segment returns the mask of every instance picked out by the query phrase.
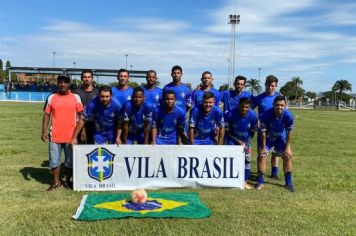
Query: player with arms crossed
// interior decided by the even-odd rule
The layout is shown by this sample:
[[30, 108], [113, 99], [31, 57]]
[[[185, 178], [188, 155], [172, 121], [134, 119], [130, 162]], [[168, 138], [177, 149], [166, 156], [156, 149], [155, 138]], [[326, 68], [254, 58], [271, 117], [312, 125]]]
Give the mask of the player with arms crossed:
[[[132, 100], [126, 102], [123, 108], [124, 115], [122, 120], [123, 124], [119, 125], [118, 138], [118, 143], [131, 144], [135, 143], [140, 144], [148, 144], [149, 142], [150, 123], [152, 118], [152, 108], [151, 104], [145, 102], [144, 91], [142, 87], [135, 87], [132, 96]], [[123, 140], [119, 139], [122, 135]]]
[[128, 86], [129, 78], [129, 72], [125, 69], [120, 69], [118, 72], [117, 78], [119, 83], [118, 85], [112, 88], [112, 95], [119, 103], [123, 105], [124, 104], [129, 100], [131, 100], [132, 92], [133, 92], [133, 88]]
[[237, 107], [241, 98], [246, 97], [252, 100], [252, 96], [253, 97], [251, 93], [247, 91], [244, 91], [246, 82], [246, 77], [239, 75], [235, 78], [234, 84], [235, 90], [230, 90], [222, 92], [221, 97], [221, 101], [223, 104], [223, 109], [224, 113], [225, 113]]
[[193, 91], [192, 96], [192, 107], [199, 106], [203, 104], [203, 97], [205, 93], [206, 92], [210, 92], [214, 94], [214, 103], [217, 107], [219, 105], [220, 101], [220, 94], [218, 90], [214, 88], [212, 83], [213, 79], [211, 72], [207, 71], [206, 71], [202, 73], [201, 82], [202, 82], [198, 87], [198, 88]]
[[163, 104], [155, 109], [153, 113], [152, 124], [152, 144], [168, 144], [172, 145], [176, 144], [180, 144], [185, 141], [185, 137], [184, 132], [185, 122], [186, 118], [185, 113], [182, 109], [175, 105], [175, 91], [165, 91], [163, 97]]
[[258, 125], [258, 121], [256, 113], [250, 109], [252, 101], [248, 98], [245, 97], [240, 99], [237, 107], [230, 111], [225, 114], [226, 133], [227, 139], [227, 145], [245, 145], [245, 183], [244, 185], [245, 189], [251, 189], [251, 186], [247, 182], [250, 176], [251, 170], [250, 164], [251, 156], [251, 144], [253, 136], [257, 129]]
[[177, 65], [172, 68], [171, 73], [172, 79], [173, 81], [165, 86], [163, 90], [163, 92], [170, 91], [174, 91], [175, 95], [176, 106], [180, 107], [184, 112], [186, 112], [190, 109], [191, 105], [191, 91], [189, 87], [182, 83], [182, 79], [183, 73], [182, 67], [181, 67]]
[[95, 124], [94, 137], [95, 144], [113, 144], [118, 143], [117, 138], [118, 125], [122, 106], [117, 100], [112, 97], [112, 92], [109, 86], [104, 85], [100, 87], [99, 91], [99, 95], [90, 101], [89, 106], [85, 109], [83, 119], [79, 119], [72, 138], [72, 144], [77, 144], [77, 136], [83, 127], [87, 120], [94, 121]]
[[156, 71], [153, 70], [149, 70], [146, 74], [146, 85], [142, 86], [142, 87], [144, 90], [145, 102], [150, 103], [153, 107], [154, 108], [158, 107], [160, 105], [162, 97], [162, 89], [158, 87], [157, 86], [157, 75]]
[[223, 114], [220, 108], [214, 105], [214, 94], [211, 92], [205, 92], [203, 96], [203, 104], [194, 107], [190, 113], [189, 126], [189, 130], [188, 134], [189, 138], [189, 143], [199, 145], [209, 145], [216, 144], [216, 140], [215, 137], [217, 132], [218, 134], [218, 144], [221, 145], [223, 144], [224, 136], [224, 121]]
[[266, 157], [270, 151], [274, 151], [275, 156], [282, 157], [283, 161], [283, 166], [285, 178], [285, 186], [289, 191], [294, 192], [294, 187], [292, 181], [292, 164], [291, 160], [292, 156], [291, 141], [292, 130], [294, 121], [292, 113], [286, 108], [286, 101], [284, 96], [277, 96], [274, 100], [273, 107], [274, 105], [274, 109], [266, 111], [260, 118], [261, 144], [259, 148], [258, 164], [259, 168], [258, 179], [258, 183], [255, 189], [262, 189], [264, 186], [264, 175], [266, 168]]

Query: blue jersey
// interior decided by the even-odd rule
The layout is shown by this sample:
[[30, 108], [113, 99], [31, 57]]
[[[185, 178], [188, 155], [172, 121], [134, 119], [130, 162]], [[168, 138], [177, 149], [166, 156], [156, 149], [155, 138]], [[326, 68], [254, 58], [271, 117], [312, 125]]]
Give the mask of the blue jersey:
[[117, 135], [118, 119], [119, 121], [122, 105], [115, 99], [113, 97], [109, 105], [105, 107], [100, 101], [100, 97], [96, 97], [90, 101], [84, 112], [84, 120], [94, 120], [95, 126], [94, 135], [94, 139], [96, 143], [101, 144], [106, 143], [104, 142], [114, 143]]
[[191, 99], [191, 92], [190, 88], [185, 85], [186, 84], [174, 85], [172, 81], [164, 87], [163, 92], [163, 93], [166, 91], [174, 91], [176, 96], [176, 106], [180, 107], [185, 113], [188, 105], [189, 108], [190, 107], [192, 102]]
[[254, 96], [253, 102], [253, 106], [252, 104], [253, 109], [258, 106], [258, 117], [262, 117], [260, 116], [265, 112], [269, 110], [273, 110], [273, 103], [275, 98], [281, 94], [278, 92], [273, 92], [275, 93], [271, 96], [267, 95], [266, 92], [264, 92], [255, 97]]
[[212, 144], [216, 143], [215, 138], [215, 132], [217, 127], [224, 127], [224, 121], [223, 114], [220, 108], [217, 106], [212, 107], [212, 110], [207, 114], [204, 113], [202, 106], [197, 106], [192, 109], [190, 114], [189, 127], [194, 128], [194, 144]]
[[123, 118], [124, 122], [129, 122], [128, 143], [132, 143], [136, 140], [138, 144], [143, 144], [144, 142], [144, 124], [147, 122], [151, 123], [152, 115], [152, 108], [151, 104], [144, 102], [140, 107], [136, 107], [133, 103], [132, 101], [129, 101], [125, 103], [123, 110]]
[[178, 130], [184, 130], [186, 117], [184, 111], [177, 106], [175, 106], [172, 112], [167, 113], [162, 105], [161, 107], [157, 107], [153, 113], [152, 123], [152, 127], [157, 129], [157, 133], [156, 142], [158, 144], [177, 144], [178, 136]]
[[144, 91], [145, 98], [145, 102], [152, 104], [152, 107], [155, 108], [159, 106], [161, 102], [162, 96], [162, 89], [158, 87], [156, 87], [152, 90], [148, 89], [144, 86], [142, 86], [142, 87]]
[[116, 87], [112, 87], [112, 96], [121, 104], [125, 104], [127, 101], [132, 99], [133, 89], [132, 87], [128, 87], [128, 88], [124, 90], [120, 90], [119, 88], [115, 86]]
[[237, 95], [235, 91], [233, 90], [227, 90], [229, 91], [224, 91], [221, 95], [221, 102], [225, 105], [223, 106], [224, 110], [224, 114], [225, 113], [234, 109], [238, 107], [239, 101], [241, 98], [245, 97], [251, 100], [253, 99], [253, 95], [250, 92], [246, 91], [242, 91], [240, 95]]
[[205, 92], [210, 92], [214, 94], [214, 97], [215, 101], [214, 105], [218, 106], [220, 102], [220, 92], [216, 89], [212, 87], [213, 88], [209, 88], [211, 89], [207, 91], [203, 90], [194, 90], [192, 94], [192, 107], [199, 106], [203, 104], [203, 96]]
[[292, 113], [289, 110], [285, 109], [282, 113], [281, 117], [277, 117], [273, 109], [271, 109], [263, 113], [260, 117], [260, 130], [266, 132], [266, 137], [267, 141], [269, 141], [273, 143], [284, 142], [286, 141], [286, 132], [288, 131], [292, 131], [294, 121]]
[[256, 113], [252, 110], [248, 110], [250, 111], [244, 116], [241, 116], [237, 107], [231, 111], [227, 112], [225, 115], [225, 121], [227, 129], [229, 130], [227, 134], [227, 144], [230, 145], [238, 144], [237, 140], [241, 140], [243, 142], [247, 145], [250, 145], [252, 139], [256, 130], [257, 130], [258, 126], [258, 121]]

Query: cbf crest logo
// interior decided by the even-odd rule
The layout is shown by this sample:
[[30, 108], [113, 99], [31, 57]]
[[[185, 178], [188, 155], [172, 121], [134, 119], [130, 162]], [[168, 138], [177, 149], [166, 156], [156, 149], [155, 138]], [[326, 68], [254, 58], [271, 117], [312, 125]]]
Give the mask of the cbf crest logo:
[[100, 182], [111, 177], [113, 173], [113, 163], [115, 154], [112, 153], [108, 150], [106, 148], [98, 147], [88, 154], [86, 154], [88, 159], [88, 175], [92, 178], [99, 181]]

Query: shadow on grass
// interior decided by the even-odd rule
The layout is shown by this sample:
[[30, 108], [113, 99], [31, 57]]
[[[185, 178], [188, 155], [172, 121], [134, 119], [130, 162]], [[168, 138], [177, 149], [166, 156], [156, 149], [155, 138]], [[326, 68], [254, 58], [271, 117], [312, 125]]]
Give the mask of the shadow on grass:
[[20, 172], [23, 176], [25, 180], [30, 181], [33, 179], [43, 184], [51, 184], [52, 180], [52, 176], [50, 170], [47, 168], [26, 167], [25, 167], [21, 169]]
[[[51, 170], [49, 167], [49, 161], [47, 160], [41, 163], [40, 167], [25, 167], [20, 170], [20, 172], [23, 176], [23, 178], [27, 181], [31, 181], [32, 179], [43, 184], [51, 184], [53, 178]], [[64, 165], [62, 162], [61, 167], [61, 177], [63, 180], [64, 176]]]

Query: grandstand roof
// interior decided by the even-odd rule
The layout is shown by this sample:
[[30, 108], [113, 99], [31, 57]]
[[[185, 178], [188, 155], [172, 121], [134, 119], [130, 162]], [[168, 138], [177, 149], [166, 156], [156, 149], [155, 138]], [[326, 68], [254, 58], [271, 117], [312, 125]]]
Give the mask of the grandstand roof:
[[[51, 74], [58, 75], [62, 74], [71, 75], [81, 75], [81, 71], [88, 69], [93, 71], [94, 76], [100, 76], [116, 77], [119, 70], [117, 69], [103, 69], [81, 68], [71, 68], [49, 67], [17, 67], [11, 66], [13, 67], [9, 67], [9, 72], [12, 73], [38, 74]], [[131, 78], [145, 78], [146, 74], [147, 71], [139, 70], [128, 70]]]

